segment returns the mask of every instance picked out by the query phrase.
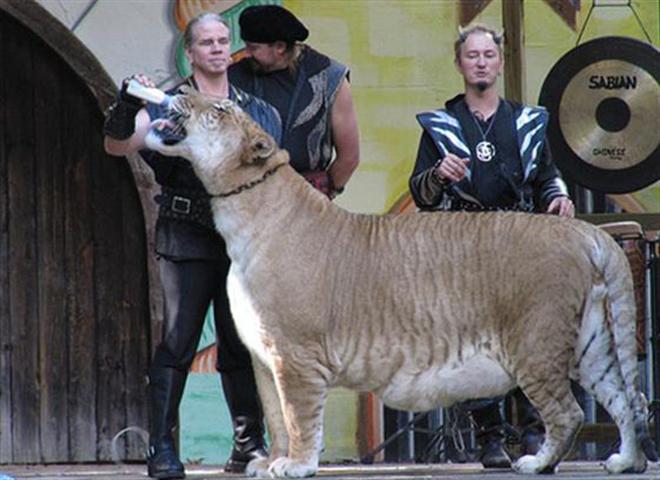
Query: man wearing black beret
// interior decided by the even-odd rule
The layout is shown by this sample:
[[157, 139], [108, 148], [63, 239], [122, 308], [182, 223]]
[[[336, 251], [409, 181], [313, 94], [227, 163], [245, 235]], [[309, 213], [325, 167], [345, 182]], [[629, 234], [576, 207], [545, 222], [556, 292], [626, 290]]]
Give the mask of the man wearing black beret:
[[317, 189], [332, 198], [341, 192], [359, 163], [359, 137], [356, 115], [348, 81], [348, 68], [302, 43], [307, 39], [309, 32], [305, 25], [289, 11], [277, 5], [251, 6], [243, 10], [239, 19], [241, 38], [245, 41], [247, 57], [229, 68], [229, 77], [232, 84], [272, 104], [279, 112], [283, 125], [282, 147], [289, 152], [293, 168], [308, 179]]
[[241, 29], [241, 37], [245, 42], [258, 43], [273, 43], [279, 40], [287, 43], [302, 42], [307, 39], [309, 32], [305, 26], [289, 11], [281, 7], [274, 5], [248, 7], [242, 12], [239, 22]]

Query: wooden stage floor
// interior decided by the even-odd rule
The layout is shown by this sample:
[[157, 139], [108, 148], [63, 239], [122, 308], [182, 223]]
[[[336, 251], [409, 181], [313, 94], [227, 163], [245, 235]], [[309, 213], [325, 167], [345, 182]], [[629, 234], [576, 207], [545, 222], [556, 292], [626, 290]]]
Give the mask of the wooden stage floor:
[[[546, 476], [518, 475], [508, 470], [484, 470], [478, 463], [456, 464], [447, 463], [427, 465], [414, 464], [336, 465], [323, 465], [316, 478], [327, 480], [447, 480], [451, 479], [466, 480], [542, 479], [599, 480], [660, 480], [660, 466], [652, 463], [644, 474], [607, 475], [599, 462], [563, 462], [560, 466], [557, 474], [551, 477]], [[146, 473], [146, 465], [68, 465], [30, 466], [0, 465], [0, 480], [4, 475], [12, 479], [67, 480], [148, 480]], [[231, 480], [248, 478], [241, 475], [225, 474], [220, 467], [204, 466], [187, 466], [187, 478], [193, 480]]]

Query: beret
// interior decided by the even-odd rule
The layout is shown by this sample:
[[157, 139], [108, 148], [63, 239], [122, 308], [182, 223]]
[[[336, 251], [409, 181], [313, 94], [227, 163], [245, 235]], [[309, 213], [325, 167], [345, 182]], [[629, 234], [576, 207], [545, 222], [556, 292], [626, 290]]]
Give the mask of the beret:
[[260, 43], [272, 43], [276, 41], [283, 41], [288, 43], [292, 43], [296, 41], [303, 41], [308, 37], [309, 31], [291, 12], [282, 7], [275, 5], [262, 5], [258, 6], [252, 6], [243, 10], [239, 18], [239, 22], [242, 40], [249, 42]]

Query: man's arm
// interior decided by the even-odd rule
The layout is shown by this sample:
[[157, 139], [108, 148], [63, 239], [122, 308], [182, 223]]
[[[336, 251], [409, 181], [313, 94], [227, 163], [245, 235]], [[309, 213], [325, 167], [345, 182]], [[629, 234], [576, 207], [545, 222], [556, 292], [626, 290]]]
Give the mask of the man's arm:
[[435, 172], [437, 163], [440, 157], [440, 153], [428, 133], [423, 132], [420, 139], [415, 165], [409, 181], [409, 188], [413, 199], [417, 207], [421, 209], [430, 209], [437, 206], [441, 202], [445, 186], [445, 182], [443, 182]]
[[344, 78], [336, 96], [331, 112], [331, 126], [336, 153], [336, 157], [329, 169], [329, 173], [336, 189], [342, 189], [348, 181], [359, 164], [359, 134], [356, 113], [348, 81]]
[[136, 152], [146, 147], [144, 141], [150, 126], [150, 119], [146, 109], [142, 108], [133, 120], [135, 125], [133, 134], [128, 139], [121, 140], [114, 138], [107, 132], [104, 138], [104, 146], [106, 153], [115, 156], [125, 156]]
[[535, 189], [544, 210], [548, 213], [572, 217], [575, 215], [573, 203], [569, 197], [567, 188], [558, 171], [552, 159], [552, 156], [546, 139], [546, 142], [541, 153], [542, 156], [539, 165], [539, 170], [535, 184]]
[[127, 88], [130, 80], [133, 79], [148, 87], [154, 87], [153, 81], [143, 75], [134, 75], [123, 80], [116, 102], [110, 108], [106, 116], [104, 127], [104, 146], [107, 153], [116, 156], [125, 156], [136, 152], [145, 147], [144, 140], [148, 132], [151, 122], [150, 117], [144, 106], [144, 102], [128, 93]]

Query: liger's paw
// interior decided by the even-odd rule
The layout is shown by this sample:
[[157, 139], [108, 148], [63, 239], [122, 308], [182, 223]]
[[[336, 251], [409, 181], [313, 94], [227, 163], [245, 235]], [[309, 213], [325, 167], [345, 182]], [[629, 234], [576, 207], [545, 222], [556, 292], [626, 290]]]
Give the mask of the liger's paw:
[[268, 473], [273, 477], [300, 478], [312, 476], [316, 474], [318, 467], [317, 462], [304, 463], [299, 461], [294, 460], [288, 457], [280, 457], [273, 461], [268, 468]]
[[645, 457], [641, 456], [634, 462], [630, 459], [618, 453], [614, 453], [605, 461], [605, 468], [608, 472], [613, 474], [626, 473], [643, 473], [647, 467], [647, 463]]
[[249, 462], [246, 468], [245, 474], [251, 477], [268, 478], [272, 477], [271, 476], [268, 471], [269, 463], [269, 458], [258, 458]]
[[550, 473], [555, 473], [555, 467], [548, 465], [540, 459], [538, 455], [525, 455], [517, 460], [511, 467], [518, 473], [525, 474]]

